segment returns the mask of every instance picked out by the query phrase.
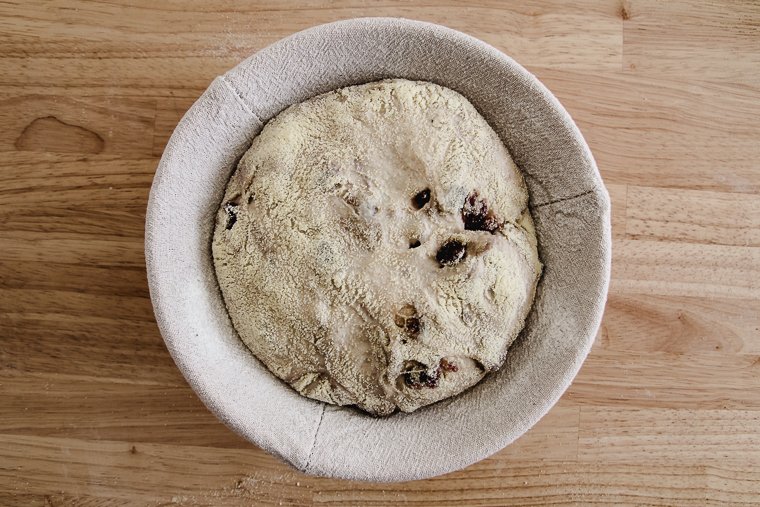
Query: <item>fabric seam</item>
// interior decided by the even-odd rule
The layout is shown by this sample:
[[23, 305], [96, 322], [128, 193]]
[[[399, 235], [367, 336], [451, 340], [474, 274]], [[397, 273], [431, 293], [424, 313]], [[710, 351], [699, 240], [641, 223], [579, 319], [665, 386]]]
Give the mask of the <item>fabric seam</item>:
[[318, 435], [326, 410], [326, 404], [322, 403], [322, 411], [315, 431], [309, 454], [306, 461], [303, 471], [307, 473], [310, 466], [313, 454], [316, 447], [316, 443]]
[[575, 195], [567, 197], [555, 199], [550, 201], [533, 205], [532, 208], [538, 208], [546, 206], [560, 203], [573, 200], [596, 192], [596, 189], [591, 189]]
[[225, 75], [219, 76], [220, 80], [224, 83], [228, 90], [232, 92], [235, 97], [237, 101], [243, 108], [247, 112], [251, 115], [261, 124], [264, 122], [260, 118], [245, 101], [242, 93], [227, 79]]

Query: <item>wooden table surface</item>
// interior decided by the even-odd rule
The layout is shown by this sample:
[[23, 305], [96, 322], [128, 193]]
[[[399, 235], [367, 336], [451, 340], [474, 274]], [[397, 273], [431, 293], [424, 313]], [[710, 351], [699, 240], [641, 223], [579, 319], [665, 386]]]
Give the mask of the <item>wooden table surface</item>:
[[[363, 0], [255, 1], [246, 0], [30, 1], [0, 2], [0, 505], [433, 505], [602, 504], [693, 505], [760, 504], [760, 4], [752, 1], [636, 0], [425, 2], [385, 1], [365, 8]], [[214, 77], [267, 44], [300, 29], [337, 19], [383, 15], [432, 20], [469, 33], [507, 52], [537, 75], [567, 107], [588, 140], [613, 200], [613, 278], [603, 325], [589, 358], [565, 396], [538, 425], [511, 446], [466, 470], [430, 480], [398, 484], [356, 483], [304, 476], [232, 433], [204, 408], [173, 364], [155, 324], [146, 283], [143, 252], [143, 226], [147, 195], [159, 157], [177, 121]]]

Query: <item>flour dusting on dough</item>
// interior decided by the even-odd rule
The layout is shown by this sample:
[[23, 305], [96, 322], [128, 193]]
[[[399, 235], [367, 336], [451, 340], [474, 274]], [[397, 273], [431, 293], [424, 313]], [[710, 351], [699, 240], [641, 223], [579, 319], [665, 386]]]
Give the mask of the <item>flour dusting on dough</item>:
[[254, 141], [229, 182], [217, 218], [212, 248], [216, 272], [232, 322], [245, 344], [277, 376], [306, 396], [332, 404], [355, 405], [374, 415], [387, 415], [398, 409], [407, 412], [462, 392], [502, 365], [509, 346], [520, 332], [532, 303], [541, 269], [524, 180], [498, 136], [465, 98], [452, 90], [427, 82], [388, 80], [336, 90], [288, 108], [268, 123]]

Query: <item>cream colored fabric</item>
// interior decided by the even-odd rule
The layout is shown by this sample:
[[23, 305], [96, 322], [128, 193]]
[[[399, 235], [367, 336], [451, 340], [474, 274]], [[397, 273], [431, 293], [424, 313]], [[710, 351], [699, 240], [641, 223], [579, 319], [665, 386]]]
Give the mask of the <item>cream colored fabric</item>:
[[[441, 26], [401, 19], [365, 18], [322, 25], [294, 35], [264, 49], [214, 81], [178, 125], [161, 160], [151, 192], [146, 225], [146, 258], [151, 294], [158, 323], [171, 354], [193, 388], [212, 411], [238, 433], [308, 473], [363, 480], [396, 481], [424, 478], [456, 470], [497, 452], [525, 432], [547, 412], [571, 382], [587, 354], [600, 322], [608, 287], [610, 264], [610, 202], [584, 139], [562, 106], [534, 77], [508, 57], [483, 42]], [[495, 129], [524, 173], [531, 195], [531, 207], [545, 269], [526, 329], [510, 350], [505, 367], [462, 395], [411, 413], [376, 419], [355, 410], [326, 405], [300, 396], [268, 372], [239, 341], [226, 314], [214, 273], [210, 249], [214, 220], [226, 183], [238, 160], [265, 122], [287, 106], [331, 89], [391, 77], [433, 81], [465, 95]]]

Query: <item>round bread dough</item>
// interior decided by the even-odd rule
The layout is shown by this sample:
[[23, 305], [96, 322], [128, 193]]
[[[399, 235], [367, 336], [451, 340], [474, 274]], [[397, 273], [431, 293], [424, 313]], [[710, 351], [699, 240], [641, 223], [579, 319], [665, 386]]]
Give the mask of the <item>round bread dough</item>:
[[230, 317], [243, 342], [273, 373], [303, 395], [327, 403], [356, 406], [374, 415], [389, 415], [398, 409], [408, 412], [462, 392], [501, 366], [531, 307], [541, 269], [525, 184], [519, 171], [496, 133], [461, 94], [428, 82], [387, 80], [336, 90], [289, 107], [269, 122], [255, 139], [230, 180], [217, 216], [212, 249], [217, 276]]

